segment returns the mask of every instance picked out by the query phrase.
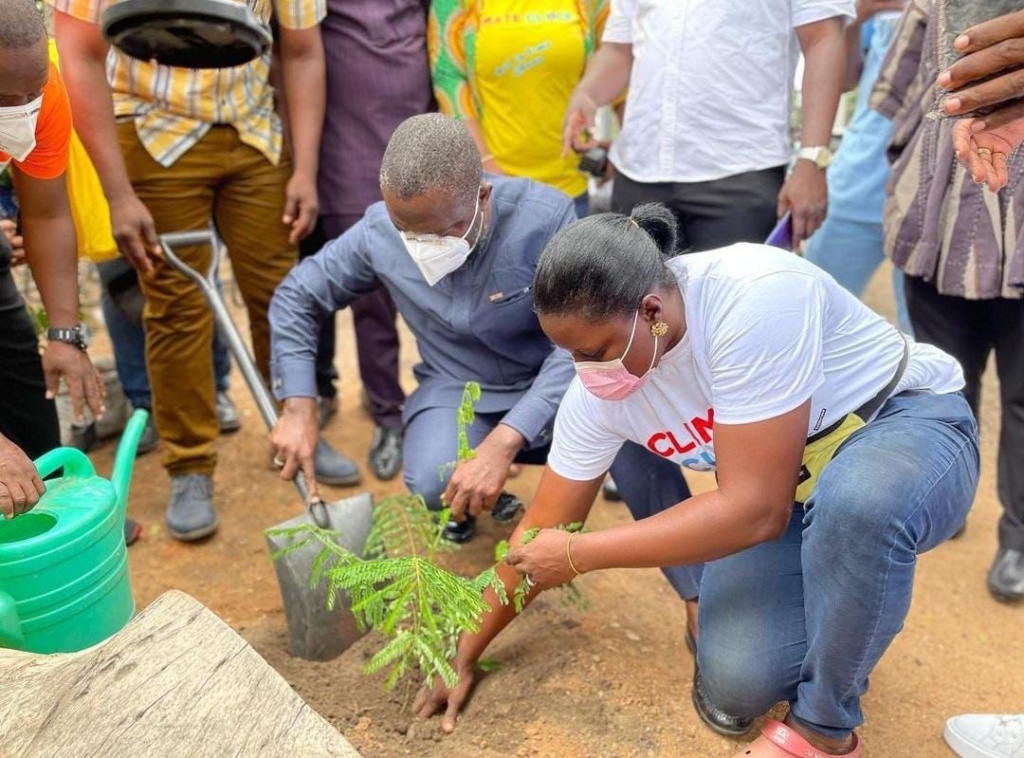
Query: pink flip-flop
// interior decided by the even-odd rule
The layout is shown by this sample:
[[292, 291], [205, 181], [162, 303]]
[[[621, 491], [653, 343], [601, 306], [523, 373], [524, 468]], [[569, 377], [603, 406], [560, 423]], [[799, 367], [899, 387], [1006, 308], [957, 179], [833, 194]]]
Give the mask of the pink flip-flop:
[[841, 756], [835, 756], [821, 751], [814, 747], [796, 732], [782, 723], [774, 720], [768, 720], [762, 728], [760, 737], [744, 751], [738, 754], [735, 758], [744, 758], [744, 756], [763, 756], [763, 758], [859, 758], [862, 754], [862, 745], [858, 737], [854, 733], [854, 747], [852, 751]]

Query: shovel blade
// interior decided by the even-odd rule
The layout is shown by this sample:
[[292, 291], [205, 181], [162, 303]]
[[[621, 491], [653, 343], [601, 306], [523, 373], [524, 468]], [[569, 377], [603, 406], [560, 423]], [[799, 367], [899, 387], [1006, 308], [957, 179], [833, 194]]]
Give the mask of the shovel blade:
[[[334, 610], [328, 611], [326, 607], [326, 592], [323, 586], [310, 590], [310, 578], [313, 564], [322, 547], [317, 542], [312, 542], [279, 558], [274, 563], [285, 611], [289, 635], [289, 649], [292, 655], [308, 660], [325, 661], [337, 657], [362, 636], [350, 610], [350, 600], [346, 593], [338, 593]], [[327, 528], [340, 533], [336, 539], [339, 545], [356, 554], [361, 554], [372, 525], [373, 502], [370, 493], [363, 493], [346, 499], [326, 504], [329, 523]], [[287, 536], [266, 534], [265, 539], [271, 553], [288, 546], [290, 540]], [[310, 513], [306, 512], [277, 525], [274, 529], [294, 527], [313, 523]]]

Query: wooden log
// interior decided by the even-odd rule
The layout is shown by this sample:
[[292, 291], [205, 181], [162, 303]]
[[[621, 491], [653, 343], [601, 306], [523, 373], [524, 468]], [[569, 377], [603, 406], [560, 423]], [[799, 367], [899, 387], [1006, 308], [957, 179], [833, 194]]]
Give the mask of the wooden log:
[[81, 758], [88, 755], [103, 758], [230, 756], [328, 756], [359, 758], [358, 752], [325, 720], [310, 708], [250, 645], [203, 605], [184, 593], [173, 591], [163, 594], [109, 641], [75, 654], [38, 655], [0, 649], [0, 757], [5, 758]]

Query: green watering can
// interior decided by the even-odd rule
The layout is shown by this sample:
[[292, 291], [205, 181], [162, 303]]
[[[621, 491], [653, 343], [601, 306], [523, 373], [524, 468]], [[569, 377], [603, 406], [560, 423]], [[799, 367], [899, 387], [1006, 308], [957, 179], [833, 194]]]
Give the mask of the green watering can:
[[46, 491], [32, 511], [0, 522], [0, 647], [36, 653], [74, 652], [99, 643], [121, 629], [132, 618], [135, 608], [129, 581], [124, 526], [131, 473], [138, 443], [146, 424], [146, 411], [136, 411], [129, 421], [116, 454], [111, 482], [97, 476], [90, 460], [79, 449], [57, 448], [34, 461], [42, 479], [63, 468], [63, 478], [46, 481]]

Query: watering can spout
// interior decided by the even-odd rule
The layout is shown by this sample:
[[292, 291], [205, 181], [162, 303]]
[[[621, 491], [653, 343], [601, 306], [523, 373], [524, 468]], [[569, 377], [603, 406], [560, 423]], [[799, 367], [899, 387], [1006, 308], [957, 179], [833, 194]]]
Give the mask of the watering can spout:
[[133, 466], [139, 442], [146, 426], [148, 415], [147, 411], [139, 409], [133, 413], [123, 433], [116, 455], [111, 476], [111, 480], [116, 494], [119, 517], [123, 521], [125, 517]]

